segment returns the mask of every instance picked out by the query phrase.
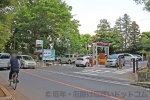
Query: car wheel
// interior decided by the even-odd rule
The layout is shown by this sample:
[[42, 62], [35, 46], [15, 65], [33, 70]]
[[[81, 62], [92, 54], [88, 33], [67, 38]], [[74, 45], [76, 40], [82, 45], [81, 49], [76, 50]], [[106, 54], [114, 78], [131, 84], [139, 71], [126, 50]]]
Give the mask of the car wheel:
[[61, 60], [59, 58], [58, 63], [61, 63]]
[[35, 69], [35, 67], [31, 68], [34, 69]]
[[21, 68], [24, 69], [24, 64], [21, 64]]
[[76, 65], [76, 67], [79, 67], [79, 65]]
[[71, 62], [72, 61], [68, 60], [68, 64], [71, 64]]

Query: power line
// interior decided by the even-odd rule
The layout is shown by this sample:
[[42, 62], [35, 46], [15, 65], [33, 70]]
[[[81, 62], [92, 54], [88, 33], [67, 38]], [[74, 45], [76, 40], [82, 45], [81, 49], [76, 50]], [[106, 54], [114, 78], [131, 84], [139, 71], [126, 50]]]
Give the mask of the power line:
[[147, 19], [138, 20], [140, 21], [149, 20], [150, 18], [145, 18]]

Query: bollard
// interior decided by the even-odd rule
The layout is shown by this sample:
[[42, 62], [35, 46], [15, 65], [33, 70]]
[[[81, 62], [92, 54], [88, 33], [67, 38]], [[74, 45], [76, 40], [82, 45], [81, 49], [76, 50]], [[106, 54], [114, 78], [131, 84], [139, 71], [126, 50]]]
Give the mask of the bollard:
[[136, 71], [138, 71], [138, 60], [136, 60]]
[[121, 56], [119, 56], [119, 69], [122, 69], [121, 60]]
[[91, 58], [89, 58], [89, 67], [93, 67], [93, 59]]
[[135, 59], [133, 57], [133, 73], [135, 73]]

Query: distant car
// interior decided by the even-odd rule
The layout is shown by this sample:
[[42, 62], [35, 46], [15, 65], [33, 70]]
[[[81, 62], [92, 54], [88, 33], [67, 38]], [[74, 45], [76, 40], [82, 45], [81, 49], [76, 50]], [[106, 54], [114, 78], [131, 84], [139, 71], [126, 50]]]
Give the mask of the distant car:
[[124, 55], [125, 59], [125, 61], [133, 61], [133, 59], [138, 60], [138, 57], [133, 55], [134, 54], [125, 53], [121, 53]]
[[78, 55], [74, 54], [67, 54], [64, 56], [62, 56], [59, 60], [60, 63], [67, 63], [72, 64], [70, 63], [75, 63], [76, 59], [77, 59]]
[[56, 56], [55, 59], [55, 61], [61, 61], [59, 60], [63, 57], [61, 56]]
[[76, 61], [75, 60], [75, 64], [77, 67], [81, 66], [88, 67], [89, 63], [89, 57], [85, 56], [83, 57], [78, 57]]
[[10, 61], [10, 54], [8, 53], [0, 53], [0, 68], [7, 68], [9, 71], [10, 67], [9, 65]]
[[138, 61], [142, 61], [142, 56], [141, 56], [137, 54], [132, 54], [137, 57]]
[[79, 55], [79, 57], [83, 57], [87, 55]]
[[113, 54], [109, 56], [105, 63], [105, 66], [108, 67], [117, 67], [118, 65], [118, 58], [121, 57], [121, 65], [124, 66], [125, 66], [125, 59], [123, 54]]
[[28, 55], [19, 55], [16, 57], [20, 60], [21, 68], [31, 68], [35, 69], [36, 65], [36, 63], [32, 57]]
[[87, 54], [86, 56], [92, 57], [92, 54]]

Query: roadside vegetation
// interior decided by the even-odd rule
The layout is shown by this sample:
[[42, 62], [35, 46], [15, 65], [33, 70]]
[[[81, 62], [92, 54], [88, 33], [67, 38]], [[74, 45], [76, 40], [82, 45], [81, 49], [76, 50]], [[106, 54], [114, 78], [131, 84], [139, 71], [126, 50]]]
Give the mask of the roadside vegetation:
[[[21, 51], [32, 55], [36, 49], [35, 42], [38, 38], [44, 40], [44, 47], [45, 49], [49, 48], [49, 43], [53, 44], [54, 48], [56, 51], [56, 55], [60, 55], [68, 53], [85, 54], [87, 53], [86, 46], [94, 42], [99, 42], [99, 41], [103, 42], [110, 43], [110, 54], [114, 53], [127, 52], [134, 53], [147, 54], [150, 59], [150, 54], [149, 55], [150, 47], [150, 32], [145, 32], [141, 33], [140, 28], [138, 24], [134, 19], [130, 18], [130, 15], [126, 14], [118, 16], [116, 19], [115, 25], [111, 28], [110, 25], [109, 19], [100, 19], [99, 23], [97, 26], [97, 30], [95, 30], [95, 35], [91, 36], [90, 33], [79, 33], [78, 29], [81, 23], [73, 17], [76, 16], [71, 13], [72, 7], [65, 2], [61, 0], [33, 0], [35, 1], [29, 0], [18, 0], [17, 2], [12, 0], [2, 0], [0, 3], [0, 43], [0, 51], [9, 52], [16, 52]], [[133, 0], [139, 4], [144, 3], [145, 5], [144, 9], [150, 12], [150, 2], [146, 0]], [[52, 39], [50, 42], [48, 39], [51, 35]], [[88, 53], [92, 53], [90, 48], [88, 49]], [[149, 69], [150, 67], [150, 60], [149, 61]]]

